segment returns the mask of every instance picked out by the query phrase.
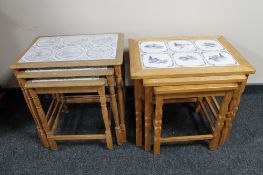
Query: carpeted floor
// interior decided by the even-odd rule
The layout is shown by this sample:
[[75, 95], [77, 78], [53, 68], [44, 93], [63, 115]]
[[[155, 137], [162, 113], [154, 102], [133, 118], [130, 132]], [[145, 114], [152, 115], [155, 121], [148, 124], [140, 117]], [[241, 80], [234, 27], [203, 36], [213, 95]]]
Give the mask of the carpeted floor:
[[[103, 141], [80, 141], [68, 142], [70, 141], [58, 142], [58, 151], [51, 151], [45, 148], [41, 145], [36, 132], [36, 128], [28, 110], [27, 110], [20, 91], [10, 91], [8, 101], [4, 105], [0, 107], [0, 174], [81, 174], [159, 174], [202, 174], [225, 175], [236, 174], [241, 175], [254, 174], [263, 174], [263, 86], [248, 86], [244, 95], [236, 118], [231, 136], [224, 146], [213, 152], [208, 149], [208, 143], [205, 141], [186, 143], [177, 143], [162, 145], [160, 156], [154, 156], [152, 152], [145, 152], [142, 147], [135, 146], [135, 137], [134, 106], [132, 94], [127, 98], [128, 104], [126, 114], [128, 141], [125, 145], [117, 146], [115, 137], [113, 150], [107, 150]], [[172, 135], [198, 133], [207, 133], [206, 122], [200, 118], [199, 114], [193, 114], [193, 104], [170, 104], [164, 106], [164, 112], [163, 135]], [[88, 105], [69, 105], [70, 113], [64, 116], [60, 123], [60, 132], [66, 131], [69, 133], [92, 133], [101, 132], [103, 129], [99, 105]]]

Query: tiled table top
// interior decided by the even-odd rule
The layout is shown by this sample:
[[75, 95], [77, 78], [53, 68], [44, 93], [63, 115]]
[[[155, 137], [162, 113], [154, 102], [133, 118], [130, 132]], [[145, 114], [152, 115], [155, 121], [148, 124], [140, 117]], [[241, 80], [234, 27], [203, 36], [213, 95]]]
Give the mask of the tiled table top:
[[130, 64], [131, 78], [134, 79], [140, 79], [174, 77], [185, 77], [221, 75], [246, 74], [250, 74], [255, 72], [255, 70], [237, 50], [222, 36], [180, 36], [176, 37], [164, 37], [142, 38], [135, 38], [129, 39]]
[[118, 34], [101, 34], [99, 35], [86, 35], [66, 36], [44, 37], [40, 37], [31, 47], [19, 61], [19, 63], [40, 62], [50, 62], [65, 61], [69, 61], [76, 60], [74, 61], [85, 60], [112, 59], [115, 59], [116, 55], [117, 46], [118, 38]]
[[123, 62], [124, 34], [120, 33], [112, 33], [110, 34], [91, 34], [60, 36], [48, 36], [38, 37], [32, 41], [32, 43], [19, 55], [18, 59], [11, 64], [10, 68], [16, 70], [20, 69], [51, 68], [62, 68], [85, 67], [110, 66], [121, 65]]
[[165, 68], [188, 67], [197, 67], [214, 66], [218, 66], [239, 65], [237, 61], [233, 57], [218, 41], [214, 40], [166, 40], [161, 41], [145, 41], [139, 43], [141, 60], [142, 62], [143, 68]]

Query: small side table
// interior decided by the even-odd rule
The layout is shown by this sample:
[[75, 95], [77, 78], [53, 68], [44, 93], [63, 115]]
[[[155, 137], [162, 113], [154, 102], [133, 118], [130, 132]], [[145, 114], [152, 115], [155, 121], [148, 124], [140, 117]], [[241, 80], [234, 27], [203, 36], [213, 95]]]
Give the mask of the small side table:
[[[38, 37], [20, 54], [18, 58], [10, 67], [14, 72], [16, 76], [28, 70], [33, 71], [40, 69], [42, 70], [51, 69], [65, 69], [93, 67], [113, 67], [114, 69], [117, 90], [118, 104], [118, 108], [120, 117], [123, 142], [126, 142], [125, 112], [124, 97], [123, 93], [124, 85], [122, 69], [123, 59], [124, 35], [121, 33], [115, 33], [111, 34], [98, 34], [80, 35], [58, 36], [44, 36]], [[37, 74], [32, 73], [26, 78], [18, 78], [19, 84], [23, 92], [25, 99], [30, 110], [30, 106], [28, 101], [29, 95], [25, 87], [26, 79], [37, 78]], [[67, 71], [67, 77], [75, 77], [80, 71]], [[48, 78], [56, 77], [57, 74], [51, 74], [45, 77]], [[36, 118], [35, 121], [40, 120]]]
[[[201, 77], [207, 85], [213, 81], [213, 77], [220, 77], [226, 81], [221, 81], [221, 83], [228, 82], [234, 82], [239, 84], [239, 88], [235, 93], [230, 103], [226, 121], [224, 127], [220, 140], [221, 145], [225, 142], [228, 136], [240, 102], [240, 98], [245, 88], [248, 75], [255, 73], [255, 70], [235, 48], [222, 36], [205, 36], [201, 37], [197, 36], [191, 37], [167, 37], [145, 38], [134, 38], [129, 40], [131, 78], [134, 79], [134, 84], [136, 128], [136, 145], [142, 145], [143, 136], [142, 127], [143, 101], [142, 96], [144, 95], [145, 103], [144, 112], [145, 124], [145, 134], [145, 150], [150, 152], [151, 146], [151, 139], [150, 134], [152, 119], [153, 87], [163, 85], [180, 83], [180, 78], [184, 79], [188, 78], [187, 84], [191, 85], [196, 83], [197, 77]], [[240, 78], [231, 76], [240, 75]], [[162, 85], [158, 83], [162, 81]], [[231, 77], [231, 80], [227, 80]], [[172, 78], [178, 78], [175, 80]]]

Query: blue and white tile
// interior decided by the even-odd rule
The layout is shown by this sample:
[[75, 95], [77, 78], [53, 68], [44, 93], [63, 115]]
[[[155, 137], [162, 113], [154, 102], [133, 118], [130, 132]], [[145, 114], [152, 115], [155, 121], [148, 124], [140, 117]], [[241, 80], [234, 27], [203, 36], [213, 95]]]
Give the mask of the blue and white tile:
[[203, 55], [205, 59], [210, 65], [217, 66], [226, 66], [239, 65], [238, 63], [230, 53], [223, 51], [212, 51], [210, 52], [204, 52]]
[[167, 42], [169, 47], [172, 51], [179, 52], [192, 52], [196, 51], [196, 48], [192, 42], [187, 40], [175, 40], [173, 41], [169, 41]]
[[146, 42], [141, 42], [140, 45], [140, 51], [146, 53], [155, 53], [166, 52], [168, 50], [166, 46], [165, 42], [161, 41], [144, 41]]
[[196, 52], [191, 52], [187, 53], [183, 52], [185, 53], [175, 53], [173, 56], [174, 60], [176, 64], [182, 67], [198, 67], [205, 66], [206, 64], [204, 60], [202, 55], [201, 54]]
[[223, 50], [224, 48], [218, 41], [214, 40], [197, 40], [195, 41], [194, 41], [197, 48], [204, 51], [216, 51]]
[[158, 53], [158, 54], [153, 53], [151, 54], [143, 54], [142, 57], [142, 63], [144, 68], [170, 68], [175, 66], [171, 57], [169, 54]]

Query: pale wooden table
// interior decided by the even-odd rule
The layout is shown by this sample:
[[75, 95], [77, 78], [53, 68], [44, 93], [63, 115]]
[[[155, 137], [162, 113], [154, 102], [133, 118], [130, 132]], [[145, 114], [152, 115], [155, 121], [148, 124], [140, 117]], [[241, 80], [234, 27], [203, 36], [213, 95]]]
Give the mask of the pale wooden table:
[[[79, 75], [81, 71], [64, 71], [52, 74], [46, 73], [25, 73], [25, 70], [32, 69], [55, 69], [95, 67], [113, 67], [115, 75], [117, 89], [118, 105], [121, 123], [121, 128], [124, 143], [126, 140], [125, 115], [125, 110], [123, 90], [125, 86], [123, 79], [122, 67], [123, 61], [124, 34], [120, 33], [115, 33], [111, 34], [100, 34], [78, 35], [48, 36], [44, 36], [38, 37], [32, 41], [32, 43], [19, 55], [17, 60], [9, 67], [14, 70], [15, 76], [25, 74], [26, 78], [17, 77], [20, 87], [22, 90], [29, 109], [30, 107], [28, 100], [30, 97], [25, 88], [26, 79], [35, 78], [42, 78], [62, 77], [66, 74], [66, 77], [82, 76], [84, 75]], [[42, 130], [39, 124], [38, 131]], [[35, 122], [38, 123], [37, 118], [34, 118]], [[44, 140], [45, 140], [44, 136], [39, 136]], [[116, 42], [112, 41], [115, 37]], [[44, 145], [48, 147], [45, 143]]]
[[[150, 152], [151, 146], [151, 139], [150, 135], [152, 118], [152, 106], [153, 102], [152, 87], [166, 85], [170, 84], [175, 85], [181, 81], [177, 78], [188, 79], [188, 84], [195, 84], [197, 80], [201, 77], [203, 78], [203, 83], [214, 82], [221, 78], [221, 83], [228, 82], [234, 82], [238, 83], [240, 87], [238, 91], [236, 91], [230, 103], [229, 110], [223, 131], [220, 140], [220, 144], [223, 144], [231, 131], [232, 123], [235, 117], [240, 102], [240, 98], [245, 88], [247, 78], [249, 74], [255, 73], [255, 70], [235, 48], [222, 36], [193, 36], [189, 37], [168, 37], [146, 38], [137, 38], [129, 39], [130, 59], [130, 64], [131, 78], [134, 79], [135, 114], [136, 120], [136, 145], [141, 146], [143, 138], [142, 125], [142, 116], [144, 110], [145, 126], [145, 150]], [[201, 46], [204, 40], [209, 41], [213, 40], [220, 44], [221, 50], [228, 52], [239, 64], [227, 65], [213, 65], [206, 61], [205, 64], [201, 66], [195, 65], [191, 67], [186, 65], [182, 66], [178, 64], [175, 59], [180, 54], [179, 50], [170, 52], [171, 49], [169, 43], [179, 41], [179, 44], [174, 44], [174, 48], [184, 48], [183, 45], [189, 41], [194, 43], [195, 47], [198, 47], [198, 42]], [[159, 59], [161, 63], [165, 63], [162, 68], [156, 68], [152, 62], [156, 61], [154, 58], [155, 54], [162, 54], [167, 52], [163, 47], [167, 47], [168, 49], [168, 54], [171, 54], [172, 60], [175, 65], [168, 65], [169, 61], [162, 61], [162, 55]], [[207, 45], [208, 50], [204, 52], [209, 52], [207, 57], [211, 56], [212, 50], [209, 49], [209, 45]], [[143, 95], [145, 99], [145, 108], [143, 111]], [[159, 53], [154, 51], [153, 47], [159, 49]], [[216, 58], [228, 56], [219, 54]], [[141, 60], [148, 57], [148, 63]], [[198, 52], [204, 55], [203, 52]], [[166, 44], [162, 46], [163, 42]], [[146, 67], [148, 66], [154, 66], [152, 67]], [[167, 56], [164, 55], [163, 58]]]

